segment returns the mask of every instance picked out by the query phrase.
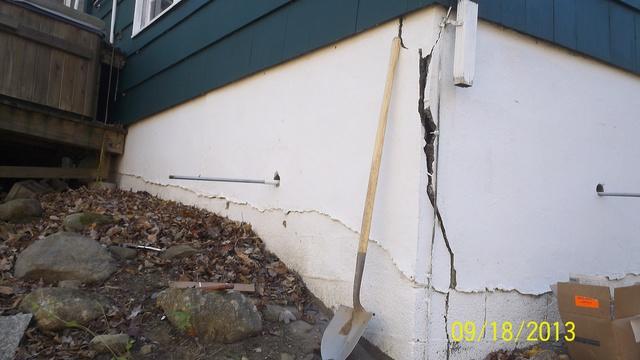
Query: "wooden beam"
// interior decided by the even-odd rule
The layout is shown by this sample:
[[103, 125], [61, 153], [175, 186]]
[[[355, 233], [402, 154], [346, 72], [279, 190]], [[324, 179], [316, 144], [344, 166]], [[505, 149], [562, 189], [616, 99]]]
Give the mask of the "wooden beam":
[[0, 166], [0, 178], [47, 178], [70, 179], [96, 178], [98, 171], [97, 169], [85, 168], [68, 168], [46, 167], [34, 167], [12, 166]]
[[104, 144], [105, 152], [121, 155], [124, 151], [125, 130], [93, 121], [86, 121], [63, 117], [55, 112], [47, 112], [40, 109], [29, 110], [22, 106], [15, 104], [10, 105], [0, 99], [0, 130], [34, 137], [58, 143], [62, 143], [74, 146], [91, 149], [100, 150]]

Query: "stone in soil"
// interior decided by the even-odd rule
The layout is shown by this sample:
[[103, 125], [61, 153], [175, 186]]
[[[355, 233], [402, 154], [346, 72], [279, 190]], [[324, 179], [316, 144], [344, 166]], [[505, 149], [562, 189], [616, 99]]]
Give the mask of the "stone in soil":
[[116, 258], [123, 259], [123, 260], [128, 259], [132, 259], [136, 257], [137, 255], [137, 250], [130, 248], [118, 246], [109, 246], [108, 249]]
[[542, 351], [537, 353], [531, 357], [530, 356], [530, 360], [557, 360], [559, 359], [559, 355], [553, 351], [549, 350], [544, 350]]
[[145, 355], [147, 355], [153, 352], [153, 346], [149, 344], [145, 344], [147, 345], [143, 345], [140, 350], [140, 354]]
[[165, 259], [175, 259], [190, 256], [195, 254], [199, 252], [199, 250], [192, 247], [188, 245], [176, 245], [168, 248], [162, 253], [161, 257]]
[[320, 345], [322, 337], [322, 331], [310, 324], [302, 320], [298, 320], [287, 325], [286, 331], [289, 336], [297, 341], [298, 344], [304, 353], [311, 353], [320, 350]]
[[302, 318], [297, 308], [292, 306], [282, 306], [274, 304], [268, 304], [262, 311], [263, 316], [266, 321], [278, 322], [282, 322], [286, 324], [290, 322]]
[[262, 329], [262, 319], [255, 305], [243, 294], [236, 292], [210, 292], [204, 293], [196, 289], [182, 289], [170, 288], [160, 293], [157, 299], [158, 306], [162, 308], [171, 324], [182, 332], [192, 336], [197, 336], [199, 340], [205, 343], [232, 343], [260, 333]]
[[32, 317], [32, 314], [19, 314], [11, 316], [4, 316], [0, 317], [0, 360], [10, 360], [14, 358], [14, 354], [27, 327]]
[[84, 325], [108, 312], [110, 301], [105, 297], [82, 290], [66, 288], [42, 288], [33, 291], [24, 298], [20, 304], [20, 310], [27, 312], [32, 313], [36, 320], [37, 325], [40, 329], [47, 330], [57, 330], [78, 325]]
[[14, 199], [16, 200], [11, 200], [4, 203], [0, 204], [0, 220], [12, 222], [25, 222], [42, 215], [42, 209], [39, 201], [32, 199]]
[[39, 195], [49, 193], [55, 190], [45, 182], [38, 182], [34, 180], [27, 180], [14, 183], [11, 189], [5, 198], [5, 201], [8, 201], [16, 199], [34, 199]]
[[122, 355], [128, 352], [129, 343], [130, 339], [127, 334], [115, 334], [111, 335], [109, 334], [107, 335], [98, 335], [93, 338], [90, 343], [90, 348], [95, 351], [99, 353], [109, 353], [114, 352], [118, 355]]
[[11, 233], [15, 233], [15, 226], [6, 222], [2, 221], [0, 221], [0, 240], [4, 241], [9, 239]]
[[103, 214], [91, 212], [85, 212], [83, 213], [77, 213], [69, 215], [64, 219], [63, 226], [65, 230], [70, 231], [80, 232], [95, 224], [99, 226], [113, 223], [114, 219], [110, 216]]
[[46, 237], [33, 243], [19, 254], [15, 266], [15, 277], [39, 280], [51, 283], [64, 280], [77, 280], [83, 283], [95, 283], [105, 281], [117, 269], [115, 261], [108, 251], [97, 242], [80, 234], [65, 232], [60, 232]]
[[95, 181], [97, 182], [92, 182], [88, 184], [87, 188], [94, 190], [107, 190], [111, 191], [116, 189], [117, 187], [116, 183], [100, 181]]
[[295, 356], [292, 355], [288, 353], [281, 353], [280, 358], [280, 360], [295, 360]]

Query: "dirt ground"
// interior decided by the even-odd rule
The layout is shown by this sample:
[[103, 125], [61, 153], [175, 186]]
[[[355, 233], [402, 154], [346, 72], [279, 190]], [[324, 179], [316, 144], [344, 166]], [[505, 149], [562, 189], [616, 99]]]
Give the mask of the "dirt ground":
[[130, 260], [121, 260], [119, 269], [104, 284], [82, 287], [113, 299], [114, 306], [101, 318], [88, 325], [86, 329], [68, 329], [58, 332], [45, 332], [31, 324], [27, 331], [17, 352], [16, 359], [49, 359], [110, 358], [110, 355], [98, 355], [88, 347], [93, 334], [128, 333], [135, 341], [127, 356], [134, 359], [282, 359], [319, 359], [319, 351], [313, 346], [301, 345], [299, 340], [290, 336], [288, 325], [282, 323], [264, 322], [262, 334], [234, 344], [222, 344], [205, 347], [196, 339], [180, 333], [168, 322], [155, 302], [155, 296], [173, 280], [247, 283], [256, 285], [256, 293], [249, 294], [260, 310], [267, 304], [293, 305], [303, 314], [302, 319], [313, 326], [321, 334], [330, 316], [320, 303], [314, 300], [297, 274], [292, 271], [274, 255], [266, 250], [261, 240], [252, 230], [250, 224], [234, 222], [206, 211], [172, 202], [164, 201], [143, 192], [136, 193], [117, 190], [90, 190], [83, 188], [44, 195], [39, 198], [44, 211], [42, 218], [20, 224], [4, 224], [0, 232], [0, 285], [4, 290], [0, 296], [0, 315], [15, 315], [19, 301], [33, 289], [56, 284], [44, 284], [40, 281], [22, 281], [13, 277], [13, 266], [18, 254], [35, 240], [62, 230], [63, 219], [69, 214], [90, 211], [107, 214], [116, 219], [110, 225], [88, 227], [83, 233], [105, 245], [135, 244], [164, 248], [177, 244], [187, 244], [201, 250], [198, 254], [180, 259], [164, 260], [157, 251], [139, 250], [137, 256]]

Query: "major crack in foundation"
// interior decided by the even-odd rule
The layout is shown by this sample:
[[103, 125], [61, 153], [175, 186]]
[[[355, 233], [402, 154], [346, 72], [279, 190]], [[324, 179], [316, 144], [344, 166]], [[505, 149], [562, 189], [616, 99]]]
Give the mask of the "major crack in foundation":
[[[435, 49], [441, 39], [445, 24], [451, 9], [451, 7], [443, 19], [435, 41], [428, 54], [423, 56], [422, 49], [418, 49], [419, 55], [419, 88], [418, 111], [421, 123], [423, 127], [425, 144], [423, 150], [426, 156], [427, 178], [427, 194], [434, 212], [434, 227], [432, 233], [432, 244], [431, 263], [433, 263], [433, 253], [436, 221], [438, 223], [442, 236], [450, 258], [450, 275], [449, 290], [455, 290], [457, 283], [457, 278], [455, 266], [455, 255], [450, 244], [442, 216], [437, 205], [437, 191], [436, 172], [433, 165], [437, 166], [437, 154], [436, 141], [438, 134], [438, 126], [433, 117], [430, 106], [425, 106], [425, 99], [427, 88], [427, 83], [432, 57]], [[446, 350], [446, 359], [449, 360], [452, 350], [452, 343], [449, 335], [448, 326], [450, 291], [447, 291], [445, 298], [444, 329], [446, 336], [447, 345]], [[429, 272], [429, 288], [432, 289], [433, 271], [432, 268]]]
[[438, 133], [438, 127], [434, 120], [430, 107], [425, 105], [425, 98], [426, 84], [433, 51], [440, 37], [440, 34], [429, 54], [423, 57], [422, 49], [418, 49], [420, 58], [419, 65], [419, 81], [420, 95], [418, 101], [418, 111], [424, 131], [424, 138], [425, 142], [424, 151], [426, 156], [427, 166], [427, 176], [428, 180], [427, 189], [427, 193], [435, 214], [436, 219], [443, 237], [444, 242], [450, 257], [450, 281], [449, 288], [455, 289], [457, 284], [455, 264], [455, 255], [450, 244], [442, 216], [437, 205], [437, 193], [434, 183], [434, 177], [435, 175], [434, 168], [436, 152], [435, 144]]
[[[119, 172], [119, 176], [124, 176], [136, 179], [150, 185], [166, 188], [172, 188], [190, 192], [199, 198], [226, 201], [226, 208], [228, 211], [230, 203], [237, 206], [247, 206], [252, 208], [261, 213], [270, 212], [280, 212], [287, 216], [294, 214], [302, 214], [311, 213], [323, 216], [342, 226], [356, 235], [360, 233], [338, 219], [328, 214], [315, 210], [287, 210], [279, 208], [260, 208], [247, 202], [242, 202], [231, 199], [224, 196], [214, 195], [208, 195], [199, 193], [192, 189], [187, 187], [150, 181], [139, 175]], [[409, 282], [410, 286], [414, 288], [426, 288], [427, 284], [418, 282], [412, 277], [401, 270], [388, 249], [387, 249], [374, 239], [369, 240], [387, 256], [394, 267], [405, 281]]]

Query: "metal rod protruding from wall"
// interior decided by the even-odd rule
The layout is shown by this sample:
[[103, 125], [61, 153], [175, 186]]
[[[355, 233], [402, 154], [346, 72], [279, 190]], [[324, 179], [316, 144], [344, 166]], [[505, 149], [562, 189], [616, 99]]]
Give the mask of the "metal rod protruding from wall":
[[618, 192], [620, 193], [612, 192], [605, 192], [604, 190], [604, 186], [601, 184], [597, 184], [596, 188], [596, 192], [598, 196], [622, 197], [640, 197], [640, 193], [632, 193]]
[[268, 185], [272, 185], [278, 187], [280, 184], [280, 178], [278, 173], [276, 172], [274, 176], [273, 180], [265, 179], [242, 179], [232, 178], [212, 177], [190, 176], [169, 175], [169, 179], [200, 181], [225, 182], [242, 183], [263, 184]]

